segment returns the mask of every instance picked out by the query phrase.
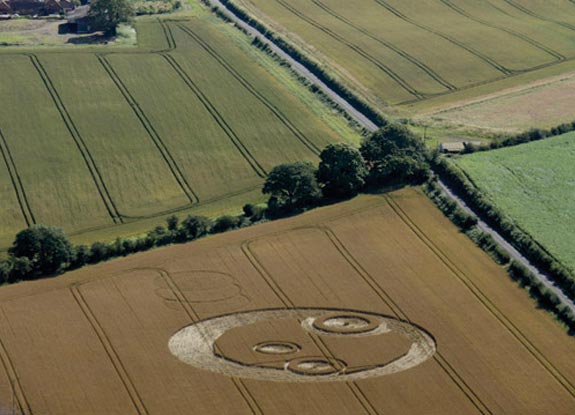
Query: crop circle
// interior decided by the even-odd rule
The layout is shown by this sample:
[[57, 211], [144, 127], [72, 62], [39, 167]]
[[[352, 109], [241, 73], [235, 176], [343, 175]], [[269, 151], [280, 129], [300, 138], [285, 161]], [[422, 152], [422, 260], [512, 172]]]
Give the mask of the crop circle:
[[265, 354], [277, 355], [292, 354], [298, 352], [300, 349], [299, 345], [291, 342], [283, 341], [270, 341], [266, 342], [260, 343], [254, 346], [254, 351]]
[[293, 359], [286, 364], [286, 369], [303, 376], [319, 376], [332, 375], [341, 372], [344, 367], [345, 369], [345, 364], [340, 360], [331, 359], [323, 357], [303, 357], [301, 358]]
[[[261, 380], [284, 382], [311, 382], [352, 381], [388, 375], [408, 370], [424, 362], [433, 356], [436, 350], [435, 341], [426, 331], [410, 323], [380, 314], [353, 310], [317, 308], [295, 308], [293, 309], [272, 309], [243, 312], [220, 316], [197, 322], [182, 329], [173, 335], [169, 342], [169, 348], [172, 354], [182, 361], [197, 368], [214, 372], [227, 376]], [[380, 336], [391, 332], [406, 338], [410, 344], [407, 351], [394, 359], [383, 363], [375, 362], [360, 369], [348, 367], [338, 356], [300, 356], [290, 359], [289, 355], [302, 350], [295, 342], [271, 340], [256, 344], [252, 349], [257, 352], [276, 356], [275, 364], [245, 362], [227, 356], [217, 349], [216, 342], [222, 335], [233, 329], [258, 323], [287, 319], [295, 319], [300, 322], [303, 330], [314, 336], [345, 336], [345, 338], [361, 337], [366, 341], [369, 336]], [[284, 359], [285, 364], [277, 366]]]
[[381, 323], [377, 318], [350, 313], [334, 313], [332, 314], [327, 314], [314, 320], [312, 324], [314, 328], [325, 332], [345, 335], [346, 334], [353, 334], [366, 333], [377, 329]]

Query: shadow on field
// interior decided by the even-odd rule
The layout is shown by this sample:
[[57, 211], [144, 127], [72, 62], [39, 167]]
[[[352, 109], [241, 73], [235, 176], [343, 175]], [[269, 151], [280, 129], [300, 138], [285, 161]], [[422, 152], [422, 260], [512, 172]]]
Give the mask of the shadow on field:
[[66, 43], [78, 45], [97, 44], [108, 44], [108, 42], [112, 41], [116, 38], [113, 36], [105, 35], [100, 33], [96, 33], [91, 35], [71, 38]]

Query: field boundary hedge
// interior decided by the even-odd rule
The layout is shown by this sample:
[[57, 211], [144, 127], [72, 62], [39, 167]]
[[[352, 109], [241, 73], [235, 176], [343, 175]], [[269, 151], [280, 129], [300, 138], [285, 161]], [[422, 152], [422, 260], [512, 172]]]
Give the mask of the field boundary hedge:
[[465, 148], [462, 154], [468, 154], [478, 152], [494, 150], [509, 147], [515, 146], [558, 136], [575, 131], [575, 121], [568, 123], [564, 123], [547, 129], [533, 128], [527, 131], [501, 138], [495, 139], [487, 145], [476, 146], [471, 144], [465, 145]]
[[572, 272], [545, 249], [528, 233], [522, 229], [495, 206], [467, 176], [460, 168], [444, 158], [437, 158], [432, 161], [434, 170], [439, 176], [456, 194], [462, 198], [477, 215], [500, 234], [540, 270], [552, 278], [570, 299], [575, 300], [575, 278]]
[[[220, 0], [220, 2], [243, 21], [258, 31], [260, 34], [273, 43], [291, 57], [297, 61], [335, 92], [344, 99], [357, 110], [363, 114], [371, 121], [379, 126], [383, 126], [387, 124], [386, 119], [377, 111], [372, 108], [364, 99], [359, 97], [346, 86], [332, 76], [316, 61], [309, 57], [283, 38], [279, 36], [272, 30], [231, 1], [229, 0]], [[214, 10], [219, 10], [216, 6]]]

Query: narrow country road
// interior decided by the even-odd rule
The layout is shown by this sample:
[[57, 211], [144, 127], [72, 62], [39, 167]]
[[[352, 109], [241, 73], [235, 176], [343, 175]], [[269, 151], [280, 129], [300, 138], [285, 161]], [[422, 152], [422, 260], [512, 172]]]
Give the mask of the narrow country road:
[[[369, 131], [374, 131], [378, 129], [377, 125], [370, 120], [364, 115], [301, 64], [264, 36], [257, 30], [244, 21], [236, 15], [218, 0], [208, 0], [212, 6], [216, 6], [235, 23], [240, 27], [266, 44], [279, 56], [291, 65], [293, 69], [306, 78], [318, 87], [342, 108], [361, 125]], [[547, 276], [542, 273], [536, 268], [519, 252], [497, 232], [490, 227], [478, 218], [478, 227], [484, 232], [492, 236], [509, 254], [512, 258], [522, 264], [531, 271], [542, 284], [556, 294], [559, 299], [575, 314], [575, 303], [567, 297], [559, 287]], [[464, 201], [454, 194], [452, 190], [447, 187], [445, 183], [439, 180], [439, 184], [445, 193], [449, 196], [464, 210], [475, 217], [477, 216], [465, 203]]]

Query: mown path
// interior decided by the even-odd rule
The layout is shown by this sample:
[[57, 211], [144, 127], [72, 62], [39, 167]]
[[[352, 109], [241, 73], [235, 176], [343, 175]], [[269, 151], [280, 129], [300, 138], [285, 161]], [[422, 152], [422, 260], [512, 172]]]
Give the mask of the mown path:
[[[304, 66], [285, 52], [275, 44], [263, 36], [261, 32], [251, 26], [236, 15], [218, 0], [208, 0], [212, 6], [216, 6], [237, 25], [269, 46], [271, 50], [291, 65], [293, 69], [313, 83], [342, 108], [362, 126], [369, 131], [374, 131], [378, 129], [377, 125], [374, 123], [352, 105], [345, 99], [327, 85]], [[493, 237], [509, 254], [514, 260], [522, 264], [533, 273], [537, 280], [554, 293], [555, 293], [562, 303], [575, 313], [575, 302], [568, 298], [558, 286], [546, 275], [540, 272], [536, 267], [497, 232], [484, 222], [478, 218], [477, 227]], [[477, 216], [445, 183], [439, 180], [439, 184], [445, 193], [448, 195], [464, 210], [475, 217]]]

